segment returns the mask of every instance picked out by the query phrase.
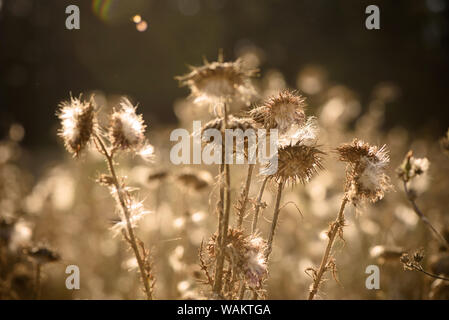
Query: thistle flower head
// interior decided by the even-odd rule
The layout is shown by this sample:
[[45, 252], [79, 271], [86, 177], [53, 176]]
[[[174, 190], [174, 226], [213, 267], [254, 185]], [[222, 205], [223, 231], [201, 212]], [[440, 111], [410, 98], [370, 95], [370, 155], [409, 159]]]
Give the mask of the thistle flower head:
[[265, 101], [262, 105], [250, 111], [250, 116], [257, 122], [263, 125], [267, 129], [273, 129], [277, 128], [281, 134], [282, 134], [290, 129], [292, 125], [298, 126], [302, 126], [306, 119], [304, 111], [305, 106], [306, 106], [304, 97], [289, 90], [282, 90], [278, 95], [272, 96]]
[[257, 72], [257, 70], [247, 68], [240, 59], [233, 62], [224, 62], [221, 56], [217, 62], [211, 62], [205, 61], [204, 65], [199, 67], [191, 67], [191, 72], [182, 76], [176, 77], [182, 86], [188, 86], [191, 91], [191, 97], [194, 98], [194, 103], [199, 106], [203, 105], [214, 106], [227, 102], [236, 102], [249, 106], [251, 99], [257, 94], [250, 80]]
[[346, 174], [346, 197], [355, 205], [362, 200], [368, 200], [374, 203], [383, 198], [384, 193], [392, 189], [389, 176], [385, 172], [390, 159], [385, 145], [381, 147], [371, 146], [369, 144], [355, 138], [352, 143], [346, 143], [337, 148], [341, 161], [348, 163]]
[[76, 157], [86, 146], [89, 142], [93, 133], [96, 131], [97, 126], [97, 122], [93, 100], [88, 101], [90, 102], [83, 101], [79, 98], [70, 97], [70, 101], [64, 101], [60, 103], [60, 109], [57, 115], [61, 122], [62, 127], [57, 134], [63, 139], [66, 149]]
[[[278, 157], [277, 165], [278, 165], [277, 171], [269, 176], [270, 179], [276, 181], [276, 182], [289, 183], [293, 185], [299, 182], [303, 184], [307, 183], [318, 171], [324, 169], [323, 164], [323, 155], [326, 154], [315, 146], [310, 146], [298, 143], [300, 144], [290, 145], [280, 147], [276, 156]], [[265, 170], [270, 170], [270, 164], [268, 164]]]
[[145, 130], [146, 126], [141, 115], [136, 114], [136, 109], [127, 98], [123, 98], [118, 109], [114, 111], [111, 117], [111, 120], [109, 132], [110, 140], [114, 149], [129, 150], [141, 150], [145, 144]]

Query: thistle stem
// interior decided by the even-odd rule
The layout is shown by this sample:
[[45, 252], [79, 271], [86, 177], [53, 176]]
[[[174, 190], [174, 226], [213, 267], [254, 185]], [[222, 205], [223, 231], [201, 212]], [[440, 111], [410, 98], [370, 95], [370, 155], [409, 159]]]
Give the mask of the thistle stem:
[[[216, 294], [220, 294], [222, 288], [223, 278], [223, 271], [225, 256], [224, 252], [227, 242], [227, 236], [229, 223], [230, 207], [231, 202], [230, 189], [230, 166], [226, 162], [225, 147], [222, 144], [222, 162], [221, 167], [223, 168], [224, 184], [222, 183], [220, 187], [220, 197], [222, 214], [219, 218], [219, 233], [217, 238], [218, 246], [217, 259], [215, 271], [215, 276], [213, 290]], [[225, 131], [227, 126], [228, 113], [226, 103], [223, 106], [224, 116], [223, 114], [222, 136], [225, 137]]]
[[328, 243], [323, 256], [321, 262], [319, 269], [314, 278], [312, 287], [309, 293], [308, 300], [313, 300], [317, 292], [322, 279], [323, 274], [326, 272], [329, 259], [330, 255], [335, 239], [337, 235], [344, 225], [344, 210], [348, 200], [345, 196], [342, 202], [340, 210], [336, 219], [331, 225], [330, 229], [328, 233]]
[[425, 223], [434, 234], [439, 241], [440, 241], [443, 246], [449, 250], [449, 243], [441, 234], [431, 223], [430, 221], [423, 213], [417, 205], [407, 186], [407, 183], [404, 179], [403, 183], [404, 189], [407, 196], [407, 198], [411, 204], [415, 213], [417, 214], [421, 221]]
[[248, 202], [248, 199], [249, 191], [251, 183], [253, 170], [255, 165], [253, 164], [249, 164], [248, 167], [247, 179], [246, 180], [245, 187], [241, 195], [241, 200], [240, 207], [239, 207], [237, 215], [238, 215], [237, 228], [241, 228], [243, 223], [244, 215], [245, 217], [246, 206]]
[[267, 176], [263, 181], [258, 195], [255, 207], [255, 212], [253, 217], [252, 228], [252, 232], [253, 234], [256, 232], [257, 228], [258, 219], [259, 213], [261, 206], [261, 201], [265, 188], [267, 182], [269, 177]]
[[269, 236], [268, 240], [267, 245], [266, 253], [265, 254], [267, 261], [272, 251], [272, 247], [276, 228], [279, 217], [281, 196], [282, 196], [282, 191], [284, 186], [284, 182], [282, 180], [278, 185], [278, 189], [277, 193], [275, 206], [273, 215], [273, 219]]
[[413, 269], [419, 272], [421, 272], [426, 275], [435, 279], [439, 279], [445, 281], [449, 281], [449, 278], [448, 278], [434, 274], [431, 273], [426, 271], [421, 267], [418, 267], [414, 266]]
[[130, 214], [124, 198], [122, 193], [122, 189], [118, 180], [115, 170], [113, 162], [113, 153], [108, 151], [103, 141], [99, 136], [95, 135], [95, 137], [104, 154], [107, 161], [109, 170], [114, 184], [122, 211], [125, 217], [129, 242], [136, 258], [139, 267], [141, 278], [143, 283], [146, 296], [148, 300], [152, 300], [152, 294], [150, 286], [148, 282], [148, 276], [145, 268], [143, 259], [138, 248], [136, 237], [130, 219]]

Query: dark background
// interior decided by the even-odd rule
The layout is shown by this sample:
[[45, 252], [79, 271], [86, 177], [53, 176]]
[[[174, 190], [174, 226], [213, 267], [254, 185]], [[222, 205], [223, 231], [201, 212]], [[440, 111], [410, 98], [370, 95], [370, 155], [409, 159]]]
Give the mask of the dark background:
[[[386, 127], [398, 124], [416, 132], [425, 127], [435, 137], [443, 134], [449, 123], [448, 91], [449, 65], [449, 27], [448, 20], [449, 2], [442, 0], [339, 1], [333, 0], [282, 1], [270, 0], [120, 0], [101, 1], [29, 0], [0, 0], [0, 136], [4, 135], [12, 122], [20, 122], [27, 132], [24, 143], [30, 147], [53, 144], [56, 140], [53, 129], [57, 121], [54, 115], [58, 102], [72, 94], [98, 89], [108, 93], [128, 94], [141, 104], [142, 112], [155, 123], [162, 124], [176, 121], [172, 107], [174, 99], [188, 95], [187, 89], [179, 87], [173, 77], [187, 72], [186, 64], [200, 65], [204, 55], [211, 60], [217, 57], [218, 48], [223, 48], [226, 58], [235, 59], [237, 48], [243, 44], [253, 44], [263, 50], [265, 59], [261, 71], [274, 67], [284, 73], [290, 86], [294, 87], [298, 71], [307, 64], [318, 64], [325, 68], [331, 80], [348, 86], [357, 92], [363, 105], [369, 100], [373, 87], [381, 81], [394, 82], [401, 90], [400, 98], [387, 107]], [[381, 30], [368, 31], [365, 27], [365, 7], [373, 3], [380, 7]], [[81, 12], [81, 30], [67, 30], [65, 26], [65, 7], [70, 4], [77, 4]], [[135, 14], [139, 14], [150, 24], [146, 32], [138, 32], [130, 19]]]

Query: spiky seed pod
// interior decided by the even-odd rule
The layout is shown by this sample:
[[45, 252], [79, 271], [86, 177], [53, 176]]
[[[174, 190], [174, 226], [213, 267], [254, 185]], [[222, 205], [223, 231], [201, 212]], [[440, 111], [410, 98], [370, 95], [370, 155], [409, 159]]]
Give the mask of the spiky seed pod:
[[60, 260], [60, 256], [58, 253], [51, 249], [47, 247], [42, 245], [37, 245], [39, 246], [32, 247], [25, 250], [25, 252], [30, 258], [30, 259], [39, 264], [44, 264], [54, 262]]
[[89, 102], [83, 101], [79, 98], [70, 97], [70, 101], [64, 101], [60, 103], [60, 109], [57, 114], [61, 122], [62, 127], [57, 134], [63, 139], [66, 149], [76, 157], [77, 157], [90, 141], [92, 134], [97, 130], [97, 122], [93, 100], [91, 99]]
[[[323, 162], [323, 156], [326, 154], [315, 146], [309, 146], [301, 144], [296, 144], [282, 147], [278, 149], [278, 166], [277, 171], [269, 176], [270, 179], [275, 181], [293, 185], [299, 182], [305, 184], [320, 170], [324, 169]], [[270, 170], [270, 164], [267, 164], [266, 170]]]
[[127, 98], [123, 98], [118, 109], [114, 111], [111, 117], [109, 133], [110, 140], [114, 149], [129, 150], [135, 151], [142, 149], [145, 143], [145, 130], [146, 126], [141, 115], [136, 114], [136, 109]]
[[181, 86], [188, 86], [191, 91], [191, 95], [196, 105], [206, 105], [213, 106], [218, 103], [229, 102], [238, 102], [246, 105], [250, 105], [251, 99], [257, 94], [253, 86], [250, 79], [257, 74], [257, 70], [246, 68], [241, 59], [231, 62], [223, 62], [220, 56], [217, 62], [211, 62], [205, 61], [203, 66], [197, 67], [191, 67], [191, 72], [185, 75], [176, 77], [179, 81]]
[[255, 121], [267, 129], [279, 129], [280, 133], [286, 132], [293, 125], [302, 126], [305, 122], [306, 118], [304, 110], [306, 106], [305, 102], [305, 98], [293, 91], [287, 90], [282, 90], [278, 95], [272, 96], [265, 101], [261, 106], [255, 108], [250, 111], [250, 117]]
[[341, 161], [345, 162], [349, 165], [346, 170], [346, 185], [345, 190], [347, 198], [355, 205], [364, 200], [368, 200], [374, 203], [382, 198], [386, 192], [392, 189], [389, 176], [385, 172], [389, 162], [389, 156], [385, 145], [381, 147], [371, 146], [369, 144], [355, 138], [351, 143], [345, 143], [338, 147], [337, 150]]

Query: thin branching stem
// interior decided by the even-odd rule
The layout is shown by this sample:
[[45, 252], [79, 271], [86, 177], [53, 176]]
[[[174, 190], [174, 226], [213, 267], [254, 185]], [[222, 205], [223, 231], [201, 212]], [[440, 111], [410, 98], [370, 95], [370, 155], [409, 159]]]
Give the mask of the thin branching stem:
[[263, 181], [259, 191], [258, 196], [256, 200], [254, 216], [253, 217], [252, 227], [252, 231], [253, 235], [256, 231], [257, 229], [258, 220], [260, 209], [262, 205], [261, 202], [265, 187], [269, 178], [269, 176], [267, 176]]
[[404, 190], [407, 196], [407, 198], [411, 204], [415, 213], [417, 214], [421, 221], [425, 223], [434, 234], [436, 237], [441, 243], [441, 244], [449, 250], [449, 243], [441, 234], [431, 223], [430, 221], [423, 213], [417, 205], [414, 198], [411, 194], [410, 191], [407, 186], [407, 182], [403, 181]]
[[248, 167], [248, 171], [244, 191], [243, 189], [241, 203], [240, 202], [237, 215], [238, 217], [237, 224], [237, 228], [241, 228], [243, 223], [243, 220], [245, 216], [246, 207], [248, 202], [249, 190], [251, 185], [252, 177], [253, 170], [255, 165], [253, 164], [249, 164]]
[[281, 199], [282, 193], [284, 186], [284, 182], [282, 181], [278, 183], [278, 188], [277, 192], [276, 199], [271, 227], [270, 232], [268, 239], [266, 252], [265, 254], [267, 261], [272, 251], [272, 247], [277, 224], [278, 220], [279, 220], [280, 206]]
[[434, 274], [431, 273], [426, 271], [421, 267], [415, 266], [413, 266], [413, 269], [417, 271], [421, 272], [426, 275], [433, 278], [438, 279], [444, 280], [445, 281], [449, 281], [449, 278], [448, 278]]
[[348, 200], [345, 195], [343, 200], [337, 217], [335, 221], [331, 225], [330, 229], [328, 233], [328, 243], [321, 261], [319, 269], [314, 275], [313, 284], [311, 289], [309, 293], [308, 300], [313, 300], [317, 292], [323, 276], [327, 270], [331, 252], [334, 242], [337, 236], [344, 225], [344, 210]]
[[105, 145], [103, 141], [100, 137], [96, 135], [95, 137], [107, 161], [109, 170], [114, 184], [122, 211], [126, 221], [127, 231], [128, 235], [128, 239], [137, 261], [139, 268], [144, 288], [145, 293], [148, 300], [152, 300], [152, 294], [148, 279], [147, 271], [145, 269], [145, 265], [137, 244], [137, 240], [134, 231], [130, 218], [130, 213], [125, 201], [121, 187], [117, 176], [115, 170], [113, 160], [113, 152], [109, 152]]

